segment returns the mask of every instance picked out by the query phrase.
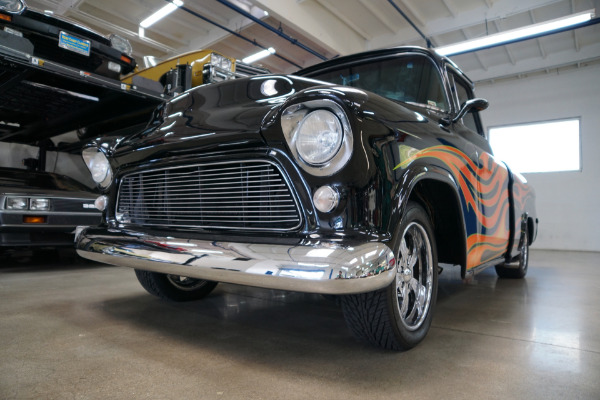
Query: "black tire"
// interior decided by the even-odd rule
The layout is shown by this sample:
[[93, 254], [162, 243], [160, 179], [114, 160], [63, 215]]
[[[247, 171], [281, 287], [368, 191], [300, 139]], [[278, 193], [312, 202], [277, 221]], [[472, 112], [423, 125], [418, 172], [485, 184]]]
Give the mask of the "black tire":
[[528, 269], [529, 253], [529, 245], [530, 247], [528, 230], [529, 229], [525, 228], [522, 233], [523, 238], [521, 239], [522, 241], [518, 264], [519, 265], [511, 264], [504, 264], [496, 265], [495, 267], [497, 275], [501, 278], [516, 279], [521, 279], [525, 277], [527, 273]]
[[409, 202], [404, 216], [395, 236], [394, 253], [397, 257], [396, 278], [389, 287], [376, 291], [360, 294], [341, 296], [341, 305], [347, 324], [357, 339], [390, 350], [407, 350], [415, 346], [424, 339], [430, 328], [437, 296], [438, 278], [437, 254], [431, 222], [425, 210], [417, 203]]
[[143, 288], [151, 294], [165, 300], [180, 302], [199, 300], [206, 296], [217, 286], [218, 282], [209, 281], [198, 279], [184, 277], [176, 275], [170, 275], [147, 271], [135, 269], [136, 276]]

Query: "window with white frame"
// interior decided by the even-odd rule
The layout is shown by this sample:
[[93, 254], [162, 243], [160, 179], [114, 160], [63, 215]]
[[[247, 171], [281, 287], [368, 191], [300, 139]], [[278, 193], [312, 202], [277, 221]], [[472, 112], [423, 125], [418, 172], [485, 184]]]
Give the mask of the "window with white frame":
[[495, 127], [489, 128], [489, 141], [495, 156], [507, 163], [510, 168], [521, 173], [541, 172], [576, 171], [581, 170], [580, 122], [579, 118]]

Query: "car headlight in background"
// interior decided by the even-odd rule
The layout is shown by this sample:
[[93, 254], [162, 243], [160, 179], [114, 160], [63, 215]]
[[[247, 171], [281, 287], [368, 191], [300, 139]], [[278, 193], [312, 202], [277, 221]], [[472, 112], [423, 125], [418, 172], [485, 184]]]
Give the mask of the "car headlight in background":
[[0, 0], [0, 10], [5, 11], [9, 13], [15, 14], [19, 14], [25, 9], [25, 5], [24, 1], [20, 0]]
[[[129, 56], [131, 56], [133, 51], [132, 47], [129, 41], [126, 39], [122, 37], [115, 34], [111, 34], [109, 37], [111, 43], [111, 47], [112, 47], [119, 51], [128, 55]], [[2, 0], [0, 0], [1, 3]]]
[[117, 63], [110, 61], [108, 63], [108, 68], [109, 70], [120, 74], [122, 70], [121, 65]]
[[50, 211], [50, 199], [46, 198], [15, 197], [10, 196], [6, 198], [6, 210], [19, 210], [23, 211], [27, 210], [34, 211]]
[[31, 198], [30, 200], [30, 204], [29, 208], [30, 210], [41, 211], [45, 211], [49, 210], [49, 207], [50, 203], [49, 199], [43, 198]]
[[112, 173], [110, 164], [104, 153], [97, 148], [93, 147], [88, 147], [82, 151], [82, 156], [86, 165], [90, 171], [94, 181], [102, 187], [105, 188], [109, 186], [112, 179]]
[[353, 145], [353, 137], [348, 118], [342, 107], [332, 100], [312, 100], [290, 106], [283, 111], [281, 119], [282, 129], [290, 150], [301, 167], [306, 171], [317, 176], [326, 176], [331, 175], [340, 170], [351, 157]]
[[24, 197], [7, 197], [6, 204], [6, 209], [13, 210], [27, 210], [28, 208], [28, 198]]
[[216, 53], [212, 53], [211, 55], [211, 59], [210, 64], [213, 66], [223, 69], [223, 70], [232, 71], [232, 60], [228, 58]]

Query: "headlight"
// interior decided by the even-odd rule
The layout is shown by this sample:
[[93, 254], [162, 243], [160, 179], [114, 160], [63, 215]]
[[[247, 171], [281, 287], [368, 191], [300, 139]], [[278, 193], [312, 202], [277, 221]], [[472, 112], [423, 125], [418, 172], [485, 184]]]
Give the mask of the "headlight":
[[210, 64], [216, 67], [229, 71], [231, 71], [232, 67], [232, 61], [228, 58], [216, 53], [212, 53], [211, 55], [211, 59]]
[[120, 64], [110, 61], [108, 63], [108, 68], [109, 70], [120, 74], [122, 69]]
[[50, 200], [46, 198], [31, 198], [30, 202], [30, 206], [29, 208], [30, 210], [41, 211], [46, 211], [50, 209]]
[[25, 5], [24, 1], [20, 0], [0, 0], [0, 10], [5, 11], [9, 13], [15, 14], [19, 14], [25, 9]]
[[92, 179], [102, 187], [108, 187], [112, 178], [112, 173], [109, 162], [103, 152], [98, 149], [93, 147], [90, 147], [83, 150], [82, 156], [86, 165], [90, 171], [92, 176]]
[[353, 137], [348, 118], [340, 105], [333, 101], [325, 100], [313, 100], [293, 105], [284, 110], [281, 117], [281, 125], [285, 138], [292, 153], [299, 164], [306, 171], [317, 176], [326, 176], [331, 175], [340, 170], [351, 157], [353, 145]]
[[341, 145], [343, 137], [343, 128], [337, 116], [331, 112], [326, 110], [316, 110], [306, 115], [299, 124], [297, 129], [296, 146], [298, 153], [303, 160], [309, 164], [314, 165], [321, 165], [332, 159], [337, 153]]
[[7, 197], [6, 204], [6, 209], [13, 210], [24, 210], [28, 209], [28, 198], [24, 197]]
[[[117, 35], [113, 34], [112, 33], [109, 37], [111, 43], [111, 47], [112, 47], [130, 56], [132, 55], [132, 47], [129, 41], [126, 39]], [[1, 3], [2, 0], [0, 0]]]

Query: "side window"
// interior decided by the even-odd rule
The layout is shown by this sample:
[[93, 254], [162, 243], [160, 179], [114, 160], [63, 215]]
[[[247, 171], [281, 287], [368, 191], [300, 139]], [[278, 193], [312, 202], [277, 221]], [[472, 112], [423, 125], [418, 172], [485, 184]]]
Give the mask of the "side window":
[[[463, 104], [468, 100], [474, 97], [470, 88], [463, 83], [456, 75], [452, 74], [454, 79], [453, 80], [455, 84], [456, 91], [456, 95], [459, 108]], [[463, 122], [466, 127], [475, 132], [479, 132], [475, 111], [466, 114], [463, 118]]]
[[433, 107], [445, 111], [449, 111], [449, 106], [442, 83], [441, 77], [433, 62], [424, 56], [416, 55], [404, 55], [382, 60], [380, 59], [314, 74], [309, 77], [329, 82], [361, 88], [378, 94], [389, 99]]

